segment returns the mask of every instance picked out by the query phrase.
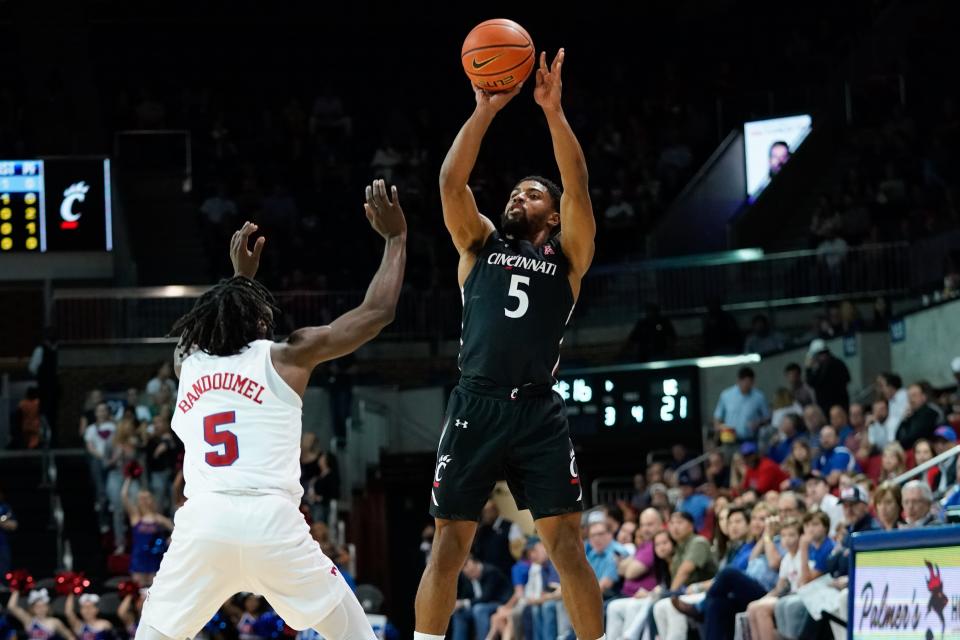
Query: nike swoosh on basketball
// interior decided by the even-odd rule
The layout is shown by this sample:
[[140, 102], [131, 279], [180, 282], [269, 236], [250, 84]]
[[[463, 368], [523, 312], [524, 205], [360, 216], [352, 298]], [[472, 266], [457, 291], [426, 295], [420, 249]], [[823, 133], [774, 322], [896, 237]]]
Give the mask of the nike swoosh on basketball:
[[478, 70], [483, 68], [495, 60], [502, 56], [502, 54], [498, 54], [494, 56], [483, 61], [478, 61], [476, 57], [473, 58], [472, 63], [473, 68]]

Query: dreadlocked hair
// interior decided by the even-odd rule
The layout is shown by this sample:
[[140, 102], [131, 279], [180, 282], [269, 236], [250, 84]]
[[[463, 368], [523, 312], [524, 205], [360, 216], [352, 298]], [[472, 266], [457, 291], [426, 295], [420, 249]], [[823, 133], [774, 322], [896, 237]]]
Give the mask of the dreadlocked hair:
[[176, 321], [168, 335], [181, 338], [181, 355], [185, 356], [194, 346], [207, 353], [216, 356], [228, 356], [237, 354], [246, 345], [262, 336], [262, 322], [266, 325], [268, 335], [273, 332], [274, 322], [267, 312], [279, 313], [274, 297], [264, 285], [242, 275], [223, 280], [200, 297], [189, 312]]

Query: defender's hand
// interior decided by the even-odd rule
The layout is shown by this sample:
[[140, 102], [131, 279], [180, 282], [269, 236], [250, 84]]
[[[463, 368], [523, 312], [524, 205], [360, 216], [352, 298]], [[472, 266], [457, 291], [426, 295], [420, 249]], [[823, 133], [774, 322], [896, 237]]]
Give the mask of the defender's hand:
[[561, 71], [565, 55], [564, 49], [560, 48], [551, 65], [547, 67], [546, 52], [542, 52], [540, 58], [540, 65], [536, 72], [536, 85], [534, 91], [534, 100], [545, 110], [561, 110], [561, 92], [562, 88]]
[[384, 180], [380, 179], [373, 182], [365, 191], [366, 200], [364, 207], [367, 218], [374, 229], [383, 237], [388, 240], [405, 234], [407, 229], [404, 215], [398, 199], [398, 194], [396, 186], [391, 187], [392, 199], [388, 196]]
[[260, 258], [265, 242], [265, 237], [261, 236], [255, 242], [253, 250], [249, 249], [248, 241], [250, 236], [258, 230], [258, 225], [246, 221], [242, 228], [233, 234], [230, 245], [230, 258], [234, 268], [234, 275], [253, 279], [259, 267]]

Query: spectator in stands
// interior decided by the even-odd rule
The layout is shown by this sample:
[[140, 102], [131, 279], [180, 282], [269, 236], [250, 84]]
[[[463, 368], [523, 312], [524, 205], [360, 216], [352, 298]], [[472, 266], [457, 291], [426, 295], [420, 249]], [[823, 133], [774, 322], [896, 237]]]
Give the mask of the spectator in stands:
[[[99, 617], [99, 608], [100, 596], [92, 593], [84, 593], [77, 598], [71, 591], [66, 597], [64, 613], [70, 627], [79, 639], [84, 640], [110, 638], [113, 634], [113, 625], [109, 620]], [[80, 604], [80, 616], [76, 616], [75, 601]]]
[[[634, 600], [638, 601], [640, 605], [635, 605], [634, 612], [623, 628], [620, 640], [639, 640], [642, 636], [644, 631], [649, 629], [651, 637], [653, 636], [652, 619], [649, 614], [652, 606], [671, 585], [671, 575], [670, 571], [675, 553], [675, 543], [668, 530], [660, 530], [655, 534], [653, 542], [655, 555], [654, 568], [657, 584], [654, 589], [649, 591], [641, 589], [634, 595]], [[613, 640], [617, 637], [608, 630], [606, 635]]]
[[[927, 478], [931, 488], [937, 495], [943, 495], [952, 486], [957, 483], [956, 468], [954, 459], [946, 459], [928, 473]], [[935, 430], [932, 440], [935, 455], [940, 455], [958, 446], [956, 433], [952, 427], [943, 424]]]
[[804, 438], [796, 438], [791, 446], [790, 454], [783, 463], [782, 467], [788, 475], [788, 478], [781, 483], [781, 489], [798, 489], [802, 487], [807, 477], [810, 475], [813, 456], [810, 444]]
[[931, 438], [937, 426], [943, 422], [943, 415], [939, 408], [931, 400], [932, 396], [930, 384], [922, 380], [909, 386], [908, 393], [910, 407], [906, 416], [897, 430], [896, 438], [905, 449], [912, 448], [917, 440], [921, 438]]
[[785, 471], [770, 458], [759, 455], [757, 445], [751, 442], [744, 442], [740, 447], [740, 452], [744, 459], [746, 470], [741, 489], [751, 489], [761, 494], [778, 489], [783, 481], [788, 477]]
[[58, 416], [59, 398], [58, 363], [58, 335], [55, 327], [48, 326], [44, 328], [41, 342], [34, 350], [28, 364], [28, 369], [35, 378], [37, 383], [40, 411], [51, 427], [56, 428]]
[[688, 478], [696, 483], [702, 481], [703, 477], [701, 466], [698, 463], [693, 465], [689, 464], [694, 458], [688, 451], [685, 445], [678, 443], [671, 446], [671, 460], [669, 464], [669, 470], [678, 471], [682, 467], [687, 467], [678, 474], [678, 481]]
[[[829, 570], [831, 554], [835, 546], [829, 535], [829, 520], [823, 512], [808, 513], [803, 520], [803, 531], [798, 544], [797, 568], [798, 572], [798, 588], [814, 580]], [[805, 638], [804, 631], [809, 615], [803, 602], [798, 594], [784, 596], [777, 600], [774, 607], [777, 631], [783, 638]]]
[[646, 303], [644, 316], [638, 320], [630, 333], [621, 358], [631, 358], [638, 362], [643, 362], [671, 357], [677, 340], [677, 336], [673, 325], [670, 319], [662, 315], [660, 307], [655, 303]]
[[830, 408], [835, 405], [848, 406], [849, 402], [848, 385], [851, 379], [846, 365], [840, 360], [832, 355], [824, 340], [818, 338], [812, 341], [808, 351], [808, 355], [806, 379], [815, 392], [818, 404], [825, 414], [829, 413]]
[[730, 469], [726, 462], [722, 451], [716, 450], [708, 454], [707, 463], [705, 469], [705, 482], [710, 483], [719, 489], [725, 489], [730, 488]]
[[[340, 499], [341, 486], [338, 461], [335, 455], [329, 451], [322, 451], [317, 458], [317, 473], [313, 478], [308, 488], [305, 498], [311, 509], [311, 514], [315, 521], [326, 521], [330, 519], [333, 502]], [[512, 565], [513, 557], [508, 563]], [[497, 565], [499, 569], [502, 565]]]
[[301, 467], [300, 481], [306, 492], [316, 477], [319, 473], [318, 459], [321, 452], [321, 448], [316, 433], [305, 431], [301, 437], [300, 469]]
[[123, 503], [123, 489], [125, 478], [138, 478], [133, 481], [133, 489], [138, 492], [140, 488], [139, 479], [142, 472], [138, 459], [139, 442], [134, 421], [128, 418], [123, 420], [118, 426], [107, 448], [105, 467], [107, 471], [106, 482], [106, 492], [112, 512], [113, 531], [115, 546], [114, 554], [123, 554], [126, 549], [127, 516]]
[[[451, 633], [454, 640], [468, 640], [472, 638], [485, 639], [490, 629], [490, 618], [498, 607], [508, 601], [512, 590], [509, 580], [497, 567], [481, 562], [479, 558], [471, 554], [464, 565], [457, 588], [457, 602], [451, 622]], [[471, 628], [475, 634], [470, 634]]]
[[27, 598], [28, 609], [26, 610], [19, 606], [19, 600], [20, 594], [18, 590], [12, 590], [7, 606], [7, 612], [19, 622], [31, 638], [51, 638], [57, 635], [67, 640], [75, 640], [75, 636], [61, 620], [51, 614], [50, 598], [47, 589], [43, 588], [30, 591]]
[[887, 417], [884, 422], [887, 432], [887, 442], [897, 439], [898, 428], [905, 417], [910, 406], [907, 390], [902, 388], [902, 380], [899, 375], [889, 372], [884, 372], [879, 375], [876, 383], [880, 393], [887, 403]]
[[841, 473], [847, 471], [853, 471], [858, 469], [854, 455], [847, 449], [839, 444], [840, 440], [836, 428], [832, 425], [825, 425], [820, 432], [820, 454], [814, 460], [812, 466], [813, 473], [823, 476], [831, 487], [836, 487]]
[[[691, 516], [683, 512], [674, 512], [669, 519], [669, 530], [676, 544], [671, 565], [671, 580], [670, 591], [675, 592], [684, 587], [688, 587], [688, 594], [680, 597], [681, 601], [692, 604], [703, 600], [703, 592], [695, 593], [689, 592], [693, 584], [701, 584], [714, 577], [718, 568], [708, 540], [694, 533], [694, 522]], [[675, 608], [670, 599], [665, 598], [657, 602], [652, 609], [661, 640], [686, 640], [688, 625], [686, 617]]]
[[702, 531], [706, 514], [712, 501], [709, 497], [696, 490], [696, 482], [688, 476], [684, 476], [680, 480], [681, 498], [675, 509], [691, 514], [694, 518], [696, 531]]
[[[18, 527], [18, 522], [10, 504], [6, 500], [4, 494], [0, 490], [0, 575], [5, 575], [11, 568], [11, 550], [7, 535], [16, 531]], [[1, 635], [0, 640], [4, 640]]]
[[630, 520], [626, 520], [619, 527], [615, 536], [615, 542], [619, 544], [629, 555], [633, 555], [636, 550], [635, 540], [638, 527], [637, 523]]
[[[96, 407], [100, 404], [104, 402], [104, 397], [102, 391], [98, 389], [91, 389], [88, 393], [85, 399], [79, 422], [79, 434], [82, 439], [85, 436], [86, 430], [90, 424], [96, 422]], [[109, 418], [109, 406], [107, 415]]]
[[828, 515], [830, 522], [827, 534], [832, 534], [844, 520], [844, 510], [837, 497], [831, 494], [825, 477], [818, 475], [810, 475], [806, 481], [806, 502], [810, 511], [821, 511]]
[[114, 419], [118, 421], [123, 418], [126, 412], [130, 412], [138, 423], [149, 423], [151, 420], [151, 415], [150, 408], [142, 403], [140, 399], [140, 392], [136, 387], [132, 387], [127, 390], [126, 397], [123, 404], [118, 410]]
[[805, 429], [811, 438], [817, 438], [822, 427], [827, 424], [826, 415], [818, 405], [808, 405], [804, 410], [803, 417]]
[[748, 604], [746, 610], [749, 622], [751, 637], [759, 639], [776, 637], [774, 626], [774, 614], [776, 602], [781, 595], [795, 594], [800, 585], [799, 544], [803, 522], [794, 516], [785, 517], [780, 528], [780, 545], [783, 551], [779, 567], [777, 584], [763, 597]]
[[[848, 416], [849, 424], [851, 430], [841, 442], [856, 457], [858, 464], [863, 470], [870, 456], [876, 449], [871, 442], [871, 437], [866, 420], [866, 411], [864, 405], [860, 403], [851, 403]], [[877, 432], [883, 431], [885, 438], [885, 431], [878, 427]]]
[[785, 388], [778, 388], [774, 394], [773, 409], [770, 422], [773, 429], [779, 429], [781, 421], [785, 416], [790, 415], [800, 416], [803, 412], [803, 407], [795, 399], [792, 392]]
[[650, 497], [647, 491], [647, 486], [645, 474], [636, 473], [633, 478], [634, 492], [629, 505], [638, 512], [643, 510], [649, 506], [650, 502]]
[[937, 514], [932, 510], [933, 502], [933, 496], [928, 484], [922, 480], [911, 480], [904, 485], [902, 491], [902, 501], [904, 509], [905, 524], [900, 528], [917, 528], [939, 523]]
[[794, 443], [798, 438], [802, 438], [799, 432], [800, 418], [798, 414], [790, 413], [783, 416], [780, 421], [778, 433], [767, 452], [767, 456], [778, 464], [783, 464], [786, 459], [790, 456]]
[[621, 592], [622, 597], [609, 602], [606, 613], [606, 634], [612, 639], [622, 637], [624, 628], [630, 626], [635, 616], [645, 611], [649, 604], [645, 599], [635, 597], [638, 592], [649, 593], [658, 585], [654, 567], [655, 561], [654, 538], [658, 532], [663, 530], [664, 522], [659, 512], [654, 509], [646, 509], [640, 515], [640, 525], [637, 531], [636, 542], [637, 547], [633, 556], [622, 559], [618, 566], [618, 572], [624, 580]]
[[706, 353], [713, 355], [738, 353], [742, 351], [743, 343], [742, 335], [734, 317], [728, 312], [723, 310], [721, 301], [715, 298], [708, 303], [708, 310], [704, 320], [703, 336]]
[[829, 424], [835, 429], [838, 440], [842, 444], [853, 432], [853, 428], [849, 421], [849, 417], [846, 406], [835, 405], [830, 409], [829, 416]]
[[875, 492], [872, 499], [873, 507], [877, 520], [883, 530], [892, 530], [901, 527], [904, 523], [901, 517], [903, 509], [901, 490], [897, 484], [881, 484]]
[[180, 441], [171, 429], [169, 419], [161, 415], [153, 417], [153, 433], [147, 442], [145, 449], [149, 487], [156, 501], [157, 509], [161, 514], [169, 514], [172, 504], [172, 485], [175, 471], [182, 448]]
[[611, 544], [614, 538], [606, 522], [595, 522], [587, 527], [588, 545], [586, 549], [587, 559], [597, 578], [605, 600], [611, 598], [615, 595], [612, 590], [619, 580], [617, 567], [622, 558], [617, 555], [615, 548]]
[[933, 448], [929, 440], [925, 438], [920, 438], [914, 444], [914, 466], [926, 463], [934, 457]]
[[894, 479], [906, 471], [906, 454], [902, 447], [898, 442], [894, 441], [886, 445], [883, 450], [881, 465], [881, 471], [878, 480], [880, 483]]
[[754, 387], [755, 377], [753, 370], [748, 367], [743, 367], [738, 371], [736, 384], [724, 390], [720, 395], [714, 414], [715, 428], [719, 431], [732, 429], [735, 433], [738, 440], [745, 441], [753, 439], [760, 425], [768, 421], [770, 417], [769, 407], [763, 392]]
[[779, 493], [777, 503], [777, 510], [775, 519], [782, 523], [784, 521], [791, 518], [795, 518], [802, 521], [802, 518], [808, 513], [804, 502], [796, 492], [788, 490]]
[[90, 475], [95, 493], [95, 508], [100, 514], [101, 533], [107, 528], [106, 497], [107, 457], [108, 448], [116, 431], [117, 427], [109, 418], [110, 413], [107, 404], [101, 401], [94, 410], [94, 420], [86, 426], [83, 436], [85, 444]]
[[22, 399], [18, 402], [17, 407], [11, 416], [10, 429], [10, 441], [9, 445], [11, 449], [36, 449], [41, 445], [43, 437], [40, 403], [40, 396], [37, 387], [32, 386], [27, 388]]
[[165, 415], [171, 418], [176, 398], [176, 391], [171, 391], [168, 385], [161, 385], [156, 393], [151, 396], [152, 400], [150, 407], [151, 416]]
[[524, 537], [519, 525], [501, 516], [496, 504], [492, 499], [487, 501], [481, 512], [480, 522], [473, 542], [473, 553], [477, 560], [486, 565], [492, 566], [499, 570], [501, 574], [508, 575], [515, 560], [519, 556], [525, 541]]
[[176, 397], [177, 389], [177, 384], [173, 377], [173, 371], [172, 364], [168, 361], [162, 361], [158, 367], [155, 376], [149, 380], [146, 386], [146, 393], [151, 396], [154, 396], [160, 392], [161, 387], [166, 387], [172, 397]]
[[796, 402], [805, 408], [816, 403], [816, 394], [812, 387], [805, 383], [802, 376], [802, 370], [799, 364], [795, 363], [789, 363], [784, 370], [784, 374], [788, 390], [790, 390]]
[[[545, 548], [540, 539], [533, 536], [526, 541], [525, 551], [530, 561], [521, 561], [514, 565], [512, 572], [514, 593], [510, 600], [499, 608], [491, 619], [491, 627], [486, 639], [491, 640], [499, 636], [502, 640], [511, 640], [515, 637], [520, 638], [531, 637], [535, 640], [556, 640], [556, 614], [554, 609], [552, 621], [544, 615], [544, 603], [558, 600], [561, 596], [559, 588], [560, 582], [559, 576], [549, 559]], [[525, 625], [524, 618], [533, 623]]]
[[785, 340], [782, 333], [771, 329], [769, 318], [763, 314], [758, 314], [753, 317], [752, 322], [752, 330], [747, 336], [744, 345], [743, 353], [754, 353], [765, 354], [782, 350], [785, 345]]
[[866, 418], [867, 429], [868, 433], [868, 439], [874, 450], [882, 450], [885, 445], [889, 442], [889, 433], [886, 424], [889, 417], [889, 410], [887, 400], [882, 397], [873, 402], [870, 412]]

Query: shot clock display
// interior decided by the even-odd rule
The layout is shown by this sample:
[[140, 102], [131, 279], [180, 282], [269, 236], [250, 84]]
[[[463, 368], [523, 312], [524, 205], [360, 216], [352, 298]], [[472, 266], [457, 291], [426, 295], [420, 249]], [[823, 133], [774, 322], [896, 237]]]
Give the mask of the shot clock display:
[[102, 158], [52, 158], [40, 160], [18, 160], [0, 161], [0, 254], [21, 252], [34, 253], [69, 251], [112, 251], [112, 219], [110, 185], [110, 160]]
[[663, 369], [651, 369], [620, 367], [563, 372], [554, 388], [565, 401], [572, 434], [577, 438], [595, 438], [622, 441], [629, 439], [640, 439], [659, 445], [677, 442], [699, 442], [701, 426], [699, 413], [698, 370], [695, 366]]

